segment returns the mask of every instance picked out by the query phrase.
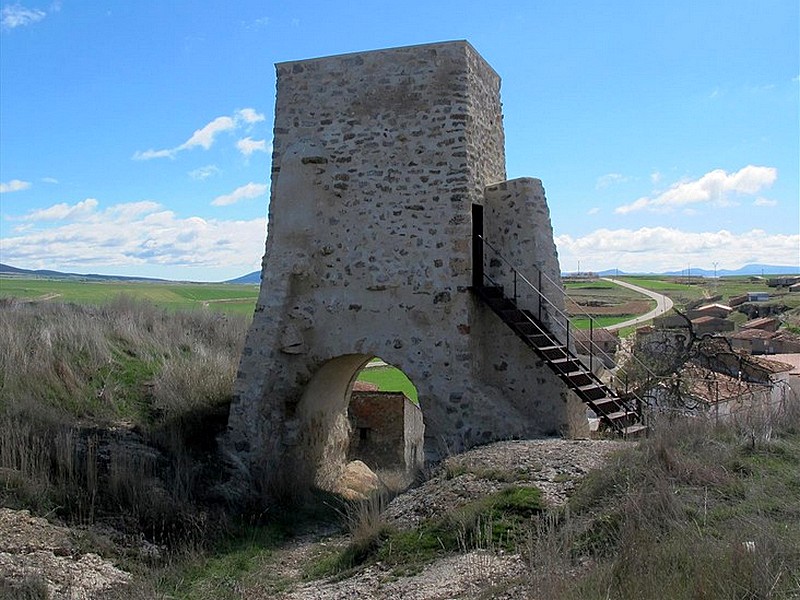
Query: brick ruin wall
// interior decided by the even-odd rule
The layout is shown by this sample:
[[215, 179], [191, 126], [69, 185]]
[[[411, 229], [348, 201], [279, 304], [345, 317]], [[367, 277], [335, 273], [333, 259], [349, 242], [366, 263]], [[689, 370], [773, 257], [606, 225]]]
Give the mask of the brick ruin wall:
[[422, 466], [424, 428], [421, 411], [408, 398], [403, 392], [354, 391], [348, 407], [349, 418], [352, 428], [347, 459], [364, 461], [370, 468], [395, 469], [410, 471]]
[[514, 334], [470, 293], [472, 204], [487, 204], [486, 229], [519, 262], [540, 265], [560, 285], [558, 263], [541, 182], [529, 178], [506, 183], [499, 77], [467, 42], [450, 42], [279, 64], [269, 222], [260, 293], [238, 374], [226, 442], [231, 457], [244, 474], [279, 469], [287, 457], [336, 471], [347, 446], [347, 405], [355, 372], [375, 355], [402, 369], [417, 387], [425, 425], [425, 452], [430, 459], [479, 443], [508, 438], [564, 433], [583, 426], [583, 406]]

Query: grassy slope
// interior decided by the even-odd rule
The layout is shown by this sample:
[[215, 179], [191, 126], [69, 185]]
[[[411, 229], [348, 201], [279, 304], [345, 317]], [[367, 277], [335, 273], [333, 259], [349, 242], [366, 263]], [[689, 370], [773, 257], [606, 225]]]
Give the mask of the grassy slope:
[[378, 385], [380, 391], [401, 391], [416, 404], [418, 404], [418, 394], [414, 385], [402, 371], [394, 367], [374, 367], [362, 370], [358, 376], [358, 380], [372, 383]]
[[766, 439], [757, 419], [715, 427], [702, 421], [667, 423], [639, 447], [619, 455], [613, 463], [589, 475], [572, 500], [572, 522], [563, 525], [564, 533], [574, 540], [580, 555], [592, 557], [596, 563], [578, 579], [560, 582], [558, 598], [661, 598], [667, 589], [671, 598], [789, 598], [800, 589], [800, 414], [795, 406], [771, 425], [775, 427]]
[[212, 310], [231, 313], [252, 315], [259, 289], [257, 285], [134, 282], [85, 282], [65, 280], [10, 277], [0, 277], [0, 298], [5, 297], [33, 299], [51, 296], [58, 301], [85, 304], [106, 304], [123, 295], [139, 300], [144, 300], [172, 310], [187, 310], [206, 307]]

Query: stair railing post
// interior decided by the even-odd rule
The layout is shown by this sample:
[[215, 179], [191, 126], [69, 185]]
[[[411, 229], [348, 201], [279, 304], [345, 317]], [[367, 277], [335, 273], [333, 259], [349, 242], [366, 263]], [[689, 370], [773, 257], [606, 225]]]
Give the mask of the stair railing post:
[[513, 297], [514, 303], [516, 306], [517, 302], [517, 270], [513, 268]]
[[483, 228], [483, 207], [477, 204], [473, 204], [473, 224], [472, 247], [472, 281], [474, 288], [482, 287], [484, 283], [484, 251]]
[[541, 269], [537, 268], [538, 274], [538, 316], [540, 323], [542, 320], [542, 302], [543, 298], [542, 285], [542, 274]]
[[593, 356], [594, 352], [593, 333], [593, 318], [589, 317], [590, 330], [589, 347], [590, 352], [589, 356], [590, 360], [590, 371], [593, 372]]

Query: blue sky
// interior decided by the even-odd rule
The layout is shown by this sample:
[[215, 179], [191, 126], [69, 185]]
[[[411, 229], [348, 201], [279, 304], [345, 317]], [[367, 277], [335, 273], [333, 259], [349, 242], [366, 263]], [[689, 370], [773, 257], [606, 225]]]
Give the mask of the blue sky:
[[563, 271], [615, 268], [630, 271], [720, 267], [734, 269], [751, 262], [800, 266], [800, 114], [800, 18], [797, 0], [540, 1], [270, 2], [26, 0], [0, 4], [0, 261], [20, 267], [214, 281], [234, 277], [259, 268], [264, 246], [275, 85], [274, 62], [453, 39], [468, 39], [502, 77], [508, 177], [541, 177], [546, 189]]

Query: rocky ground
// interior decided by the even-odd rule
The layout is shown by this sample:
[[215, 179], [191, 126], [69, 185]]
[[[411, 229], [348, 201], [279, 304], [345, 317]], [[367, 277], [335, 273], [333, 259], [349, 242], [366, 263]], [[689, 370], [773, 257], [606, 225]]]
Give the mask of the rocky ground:
[[[579, 480], [590, 470], [602, 464], [609, 454], [626, 446], [628, 442], [612, 441], [546, 439], [502, 442], [480, 447], [448, 459], [434, 477], [394, 499], [387, 508], [386, 515], [389, 522], [400, 527], [413, 527], [423, 519], [437, 516], [481, 497], [498, 491], [512, 481], [517, 485], [534, 485], [542, 490], [546, 502], [552, 506], [562, 505]], [[528, 557], [517, 554], [504, 554], [481, 548], [437, 561], [417, 575], [398, 578], [381, 565], [372, 565], [343, 580], [317, 581], [301, 584], [282, 596], [284, 600], [401, 599], [420, 600], [491, 598], [501, 599], [548, 598], [547, 590], [537, 590], [536, 576], [528, 566]], [[329, 544], [342, 543], [334, 538], [319, 540]], [[304, 548], [308, 554], [314, 551], [313, 544]], [[541, 560], [540, 565], [546, 569], [548, 560]], [[295, 555], [294, 560], [302, 561], [305, 557]]]
[[[345, 546], [348, 538], [339, 532], [325, 527], [293, 540], [277, 552], [263, 567], [264, 583], [256, 576], [240, 587], [242, 598], [278, 598], [289, 600], [383, 599], [526, 598], [547, 597], [547, 590], [536, 591], [536, 574], [530, 569], [530, 548], [517, 554], [499, 552], [491, 548], [473, 548], [460, 555], [443, 558], [414, 575], [399, 577], [379, 564], [368, 565], [345, 579], [302, 581], [303, 566], [328, 548]], [[611, 453], [625, 446], [628, 442], [612, 441], [544, 439], [495, 443], [449, 458], [427, 481], [395, 498], [387, 507], [385, 515], [389, 523], [402, 528], [413, 527], [424, 519], [437, 516], [481, 497], [498, 491], [512, 482], [516, 485], [534, 485], [542, 490], [546, 502], [553, 507], [563, 504], [578, 481], [590, 470], [601, 464]], [[37, 596], [58, 599], [87, 599], [96, 597], [105, 591], [124, 588], [130, 580], [130, 576], [96, 554], [81, 551], [74, 532], [22, 511], [0, 509], [0, 583], [26, 581], [40, 590]], [[280, 581], [281, 594], [275, 592], [274, 581]], [[547, 557], [542, 557], [541, 566], [547, 567]]]
[[24, 590], [33, 598], [47, 597], [56, 599], [89, 600], [101, 592], [124, 588], [130, 580], [130, 576], [96, 554], [81, 551], [72, 530], [49, 523], [46, 519], [31, 516], [27, 511], [18, 511], [0, 508], [0, 579], [8, 583], [8, 588], [0, 587], [0, 595], [10, 592], [15, 587], [21, 596]]

